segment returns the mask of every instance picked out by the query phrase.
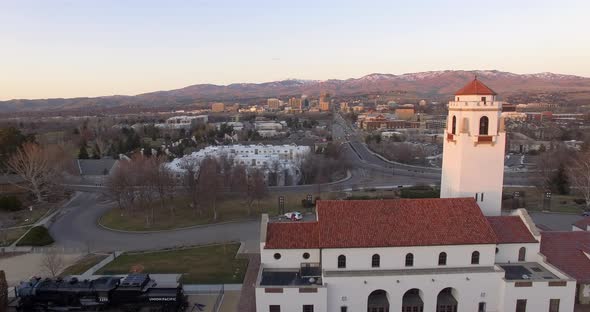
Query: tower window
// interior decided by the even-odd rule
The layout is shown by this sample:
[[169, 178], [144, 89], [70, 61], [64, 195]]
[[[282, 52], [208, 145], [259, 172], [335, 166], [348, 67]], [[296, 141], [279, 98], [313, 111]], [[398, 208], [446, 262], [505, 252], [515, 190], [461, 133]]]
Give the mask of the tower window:
[[474, 251], [472, 254], [471, 259], [471, 264], [479, 264], [480, 258], [480, 253], [478, 251]]
[[488, 132], [489, 120], [487, 116], [484, 116], [480, 118], [479, 129], [479, 135], [488, 135]]
[[346, 266], [346, 257], [344, 255], [340, 255], [339, 257], [338, 255], [337, 264], [338, 268], [345, 268]]
[[447, 254], [444, 252], [442, 252], [439, 254], [438, 265], [446, 265], [447, 263]]
[[483, 203], [484, 197], [484, 193], [481, 193], [480, 197], [480, 201], [482, 201]]
[[453, 116], [452, 119], [452, 127], [451, 132], [452, 134], [456, 134], [456, 116]]
[[375, 253], [372, 257], [372, 262], [371, 264], [373, 268], [376, 268], [380, 267], [380, 255], [376, 254]]
[[486, 97], [481, 97], [481, 100], [484, 104], [485, 106], [486, 102]]
[[405, 266], [408, 267], [412, 267], [414, 262], [414, 258], [412, 253], [410, 253], [406, 255], [405, 262]]

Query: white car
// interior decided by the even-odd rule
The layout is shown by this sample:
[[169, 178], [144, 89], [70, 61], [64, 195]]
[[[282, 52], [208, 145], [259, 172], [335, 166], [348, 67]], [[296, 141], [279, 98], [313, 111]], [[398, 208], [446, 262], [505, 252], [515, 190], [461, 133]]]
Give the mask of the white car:
[[288, 219], [289, 219], [293, 221], [299, 221], [303, 219], [303, 217], [301, 213], [299, 212], [288, 212], [283, 215]]

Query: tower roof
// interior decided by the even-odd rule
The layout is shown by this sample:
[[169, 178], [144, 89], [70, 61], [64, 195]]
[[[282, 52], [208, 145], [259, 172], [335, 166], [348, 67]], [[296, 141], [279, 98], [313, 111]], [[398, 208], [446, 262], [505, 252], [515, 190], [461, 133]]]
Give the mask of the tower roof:
[[496, 95], [496, 92], [495, 92], [477, 79], [477, 77], [474, 78], [474, 79], [462, 88], [455, 93], [455, 95]]

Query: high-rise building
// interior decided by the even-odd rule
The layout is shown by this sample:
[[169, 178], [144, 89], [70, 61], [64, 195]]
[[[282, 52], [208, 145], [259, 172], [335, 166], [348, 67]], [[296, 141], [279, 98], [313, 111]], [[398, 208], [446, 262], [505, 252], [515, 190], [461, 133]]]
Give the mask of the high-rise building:
[[449, 112], [443, 150], [441, 190], [441, 198], [466, 197], [475, 198], [485, 215], [492, 216], [500, 215], [503, 183], [505, 147], [506, 135], [501, 117], [502, 102], [496, 101], [496, 93], [476, 78], [460, 90], [455, 93], [454, 101], [449, 102]]
[[267, 105], [269, 110], [271, 110], [275, 111], [279, 110], [281, 102], [279, 99], [275, 98], [271, 98], [267, 99]]
[[218, 103], [213, 103], [211, 108], [212, 112], [224, 112], [225, 110], [225, 104], [220, 102], [216, 102]]
[[341, 102], [340, 105], [340, 111], [343, 112], [347, 113], [350, 112], [350, 107], [348, 102]]
[[319, 107], [320, 111], [329, 111], [330, 109], [330, 103], [331, 99], [329, 94], [327, 93], [322, 93], [319, 100]]
[[291, 97], [293, 98], [290, 98], [288, 103], [291, 110], [296, 111], [302, 111], [303, 109], [303, 102], [301, 98]]

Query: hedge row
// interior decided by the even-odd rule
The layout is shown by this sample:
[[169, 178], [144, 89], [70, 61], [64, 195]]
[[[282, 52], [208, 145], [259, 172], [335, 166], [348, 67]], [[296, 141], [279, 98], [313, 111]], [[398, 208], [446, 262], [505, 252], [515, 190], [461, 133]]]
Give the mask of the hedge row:
[[48, 230], [43, 226], [34, 226], [17, 244], [17, 246], [44, 246], [52, 244], [54, 241]]
[[12, 212], [17, 211], [22, 209], [22, 204], [20, 200], [15, 196], [0, 196], [0, 210]]

